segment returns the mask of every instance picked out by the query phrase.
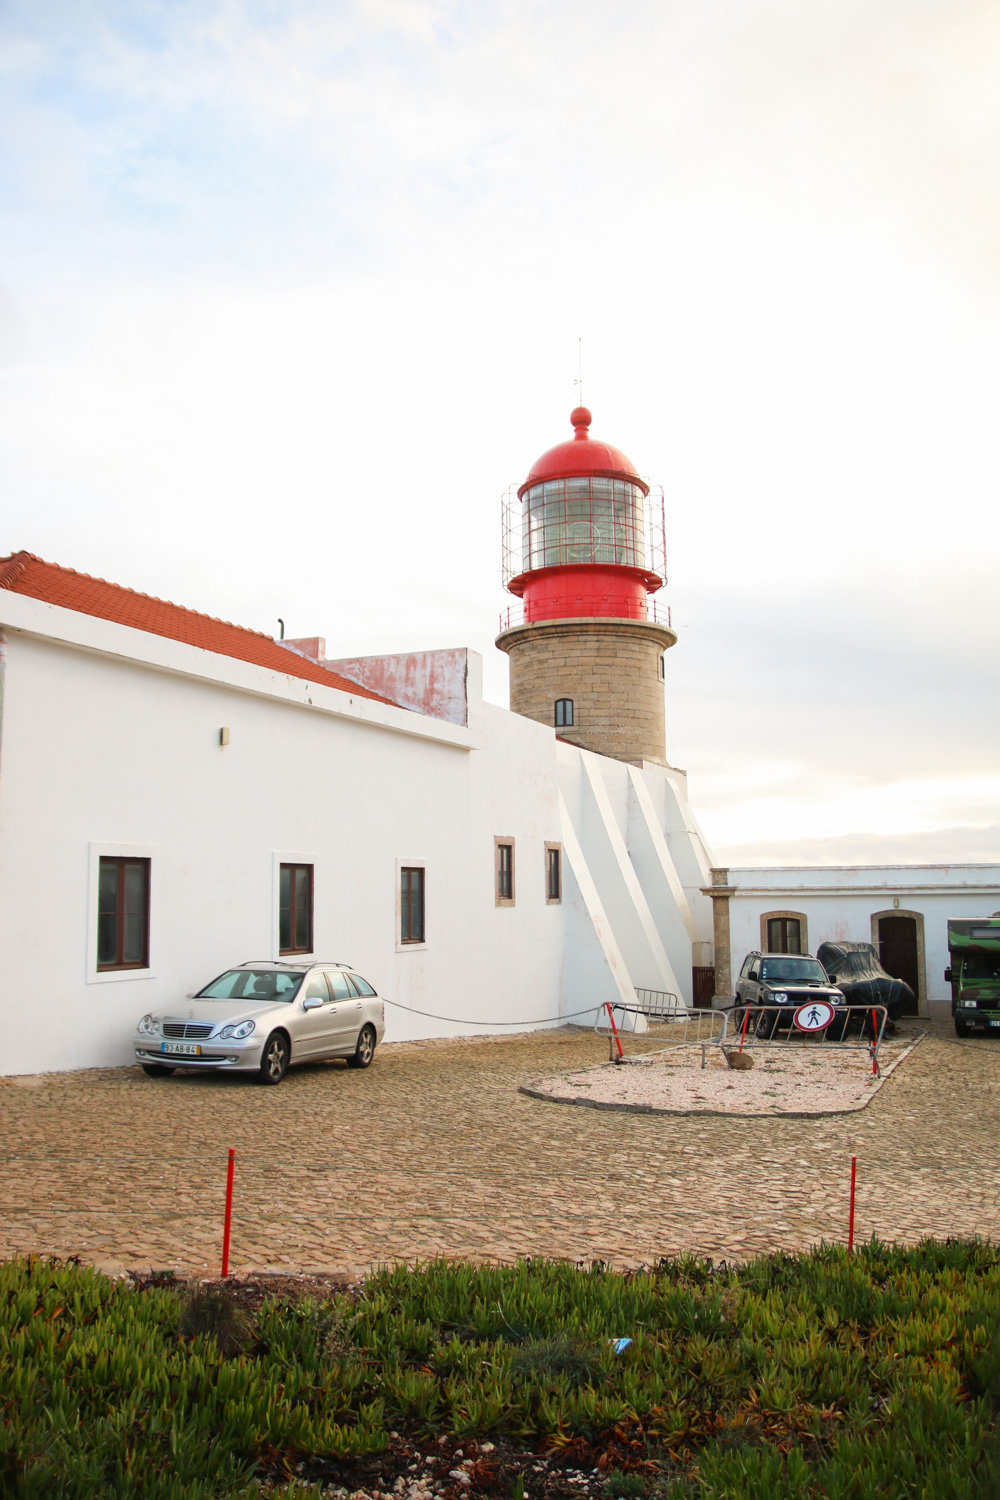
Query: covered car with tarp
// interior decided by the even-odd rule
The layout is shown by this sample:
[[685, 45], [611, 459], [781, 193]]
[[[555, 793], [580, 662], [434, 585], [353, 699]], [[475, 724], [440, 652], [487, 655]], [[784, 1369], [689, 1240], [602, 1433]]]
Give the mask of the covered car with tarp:
[[917, 1009], [916, 997], [908, 983], [888, 974], [882, 966], [874, 944], [859, 942], [825, 942], [817, 949], [817, 957], [830, 979], [843, 993], [849, 1005], [880, 1005], [885, 1007], [889, 1020], [894, 1022], [906, 1013], [915, 1013]]

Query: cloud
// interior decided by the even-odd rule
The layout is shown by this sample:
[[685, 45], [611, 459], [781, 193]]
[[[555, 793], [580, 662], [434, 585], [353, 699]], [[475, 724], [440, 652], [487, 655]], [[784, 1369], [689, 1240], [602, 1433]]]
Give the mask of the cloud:
[[993, 792], [899, 798], [894, 787], [975, 783], [996, 761], [999, 642], [993, 583], [1000, 532], [995, 414], [1000, 396], [1000, 311], [996, 296], [999, 25], [994, 7], [975, 0], [817, 0], [712, 0], [608, 7], [562, 0], [149, 3], [36, 0], [0, 12], [0, 76], [9, 144], [0, 165], [0, 233], [6, 248], [0, 530], [9, 543], [259, 627], [324, 634], [339, 653], [467, 642], [485, 653], [489, 695], [504, 699], [507, 661], [491, 645], [500, 606], [498, 495], [566, 430], [579, 335], [594, 426], [666, 487], [672, 606], [680, 638], [666, 671], [669, 745], [719, 846], [906, 834], [995, 823]]
[[856, 833], [828, 839], [758, 840], [744, 845], [734, 844], [716, 848], [716, 856], [720, 862], [732, 867], [825, 865], [844, 866], [872, 864], [906, 865], [964, 863], [1000, 864], [1000, 823], [978, 827], [944, 827], [921, 833], [885, 834]]

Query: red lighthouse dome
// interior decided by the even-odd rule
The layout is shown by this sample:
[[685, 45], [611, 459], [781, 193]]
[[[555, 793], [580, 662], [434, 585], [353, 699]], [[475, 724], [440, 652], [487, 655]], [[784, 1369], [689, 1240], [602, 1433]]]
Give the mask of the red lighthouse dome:
[[649, 504], [649, 485], [641, 479], [630, 460], [618, 448], [590, 437], [591, 411], [579, 406], [570, 415], [575, 437], [554, 446], [537, 459], [517, 493], [520, 504], [520, 567], [516, 558], [506, 588], [523, 599], [525, 623], [564, 618], [592, 618], [647, 619], [647, 596], [662, 587], [664, 578], [652, 563], [651, 548], [653, 525], [662, 538], [662, 505], [657, 525]]
[[547, 450], [533, 465], [525, 482], [518, 490], [519, 498], [533, 485], [541, 481], [594, 474], [603, 476], [627, 478], [638, 484], [646, 494], [649, 488], [637, 474], [631, 461], [617, 448], [591, 438], [589, 431], [593, 418], [588, 408], [580, 406], [571, 411], [570, 421], [574, 428], [574, 437]]

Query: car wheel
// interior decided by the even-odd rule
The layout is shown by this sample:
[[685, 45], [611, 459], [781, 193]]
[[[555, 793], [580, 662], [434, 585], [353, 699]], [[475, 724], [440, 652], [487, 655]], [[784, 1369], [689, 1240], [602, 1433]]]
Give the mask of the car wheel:
[[282, 1080], [288, 1070], [290, 1055], [288, 1039], [281, 1032], [275, 1032], [268, 1038], [263, 1051], [260, 1067], [260, 1081], [267, 1085], [278, 1085]]
[[145, 1074], [152, 1078], [161, 1078], [171, 1076], [175, 1071], [173, 1067], [156, 1064], [142, 1064], [142, 1069]]
[[970, 1034], [970, 1028], [967, 1023], [956, 1018], [954, 1022], [955, 1033], [959, 1037], [968, 1037]]
[[753, 1034], [763, 1040], [771, 1039], [777, 1029], [779, 1019], [777, 1013], [767, 1012], [760, 1012], [756, 1018]]
[[354, 1054], [348, 1058], [348, 1065], [353, 1068], [358, 1069], [368, 1068], [373, 1060], [376, 1043], [376, 1034], [374, 1028], [370, 1025], [365, 1025], [360, 1032]]

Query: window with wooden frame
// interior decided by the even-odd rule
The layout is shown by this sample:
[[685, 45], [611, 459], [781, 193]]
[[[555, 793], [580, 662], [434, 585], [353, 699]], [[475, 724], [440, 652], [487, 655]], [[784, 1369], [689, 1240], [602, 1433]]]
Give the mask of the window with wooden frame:
[[425, 869], [421, 866], [403, 866], [400, 870], [400, 943], [405, 944], [421, 944], [425, 942]]
[[150, 862], [147, 858], [101, 857], [99, 862], [98, 907], [97, 971], [131, 969], [149, 968], [149, 914]]
[[281, 863], [279, 873], [279, 954], [309, 953], [313, 952], [313, 865]]
[[555, 701], [554, 712], [554, 721], [555, 727], [574, 727], [574, 703], [572, 699], [564, 698]]
[[515, 905], [514, 850], [514, 839], [496, 837], [495, 842], [495, 882], [496, 904], [510, 906]]
[[556, 904], [562, 901], [561, 858], [562, 852], [561, 845], [556, 843], [545, 843], [545, 864], [546, 898], [547, 904]]
[[761, 921], [763, 950], [767, 952], [795, 954], [803, 953], [808, 951], [805, 945], [806, 929], [806, 922], [803, 914], [784, 911], [763, 914]]

